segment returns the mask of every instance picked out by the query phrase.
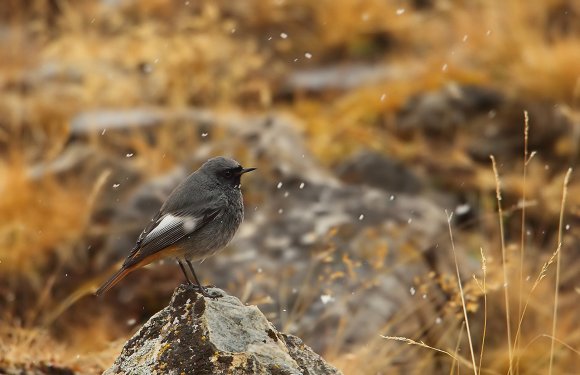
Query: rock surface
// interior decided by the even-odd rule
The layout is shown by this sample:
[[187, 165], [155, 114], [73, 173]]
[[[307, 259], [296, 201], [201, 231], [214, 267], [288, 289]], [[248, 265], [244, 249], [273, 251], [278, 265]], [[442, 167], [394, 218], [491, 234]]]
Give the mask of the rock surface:
[[266, 318], [256, 306], [246, 306], [235, 297], [228, 295], [222, 290], [215, 288], [209, 290], [212, 295], [222, 294], [220, 298], [205, 298], [190, 287], [182, 285], [176, 289], [168, 306], [153, 316], [125, 345], [120, 355], [113, 365], [105, 374], [146, 374], [153, 373], [176, 374], [308, 374], [340, 374], [340, 371], [328, 364], [297, 337], [280, 333]]

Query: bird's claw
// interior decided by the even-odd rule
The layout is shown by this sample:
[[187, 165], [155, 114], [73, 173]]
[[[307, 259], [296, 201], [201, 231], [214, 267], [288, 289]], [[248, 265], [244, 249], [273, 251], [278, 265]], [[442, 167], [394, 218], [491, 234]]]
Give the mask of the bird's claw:
[[200, 286], [196, 286], [196, 288], [197, 292], [201, 294], [205, 297], [213, 299], [217, 299], [224, 296], [222, 294], [218, 292], [212, 293], [206, 288], [208, 287]]
[[224, 296], [221, 293], [217, 292], [211, 292], [207, 289], [216, 287], [212, 285], [204, 286], [200, 286], [194, 283], [190, 282], [183, 282], [182, 285], [184, 285], [186, 288], [191, 289], [205, 297], [215, 299], [219, 298]]

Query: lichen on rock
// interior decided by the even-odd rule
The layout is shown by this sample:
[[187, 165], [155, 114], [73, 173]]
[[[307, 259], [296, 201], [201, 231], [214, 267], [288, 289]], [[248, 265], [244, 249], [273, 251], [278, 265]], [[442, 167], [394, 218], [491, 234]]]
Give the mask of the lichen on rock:
[[280, 333], [266, 318], [256, 306], [246, 306], [238, 299], [217, 288], [210, 288], [210, 293], [223, 295], [219, 298], [205, 298], [191, 287], [182, 285], [176, 289], [168, 306], [153, 316], [126, 344], [112, 367], [105, 372], [106, 375], [119, 374], [251, 374], [341, 374], [338, 370], [328, 364], [297, 337]]

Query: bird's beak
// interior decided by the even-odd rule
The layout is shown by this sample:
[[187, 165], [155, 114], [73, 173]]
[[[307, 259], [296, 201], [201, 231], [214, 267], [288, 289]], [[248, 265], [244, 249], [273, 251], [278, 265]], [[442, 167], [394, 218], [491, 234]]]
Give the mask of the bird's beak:
[[258, 168], [243, 168], [240, 172], [239, 174], [241, 175], [255, 170]]

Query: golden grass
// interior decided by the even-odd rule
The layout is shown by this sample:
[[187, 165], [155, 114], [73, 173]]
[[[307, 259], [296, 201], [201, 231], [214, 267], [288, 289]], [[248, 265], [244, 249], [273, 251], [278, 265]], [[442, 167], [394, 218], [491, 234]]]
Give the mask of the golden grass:
[[[451, 241], [451, 246], [455, 261], [458, 288], [458, 292], [461, 298], [461, 306], [463, 310], [463, 323], [466, 327], [471, 357], [471, 362], [457, 355], [457, 349], [454, 355], [446, 350], [428, 345], [423, 342], [404, 337], [383, 336], [387, 339], [403, 342], [445, 354], [453, 359], [451, 370], [452, 373], [457, 361], [463, 360], [465, 366], [472, 369], [475, 374], [486, 373], [505, 373], [510, 374], [534, 372], [542, 368], [552, 374], [555, 358], [555, 347], [556, 343], [570, 351], [572, 355], [578, 357], [580, 352], [571, 345], [559, 338], [557, 334], [566, 334], [565, 330], [557, 331], [561, 266], [560, 262], [563, 238], [564, 216], [569, 183], [572, 169], [568, 169], [563, 181], [557, 244], [556, 249], [542, 266], [534, 282], [528, 290], [524, 291], [520, 272], [520, 283], [515, 291], [511, 286], [511, 282], [515, 279], [508, 270], [509, 258], [504, 240], [504, 226], [505, 214], [502, 208], [501, 183], [495, 160], [491, 155], [493, 171], [496, 181], [497, 188], [496, 193], [500, 226], [501, 267], [503, 276], [501, 283], [503, 291], [507, 341], [507, 357], [504, 362], [497, 362], [505, 352], [495, 346], [493, 352], [487, 354], [493, 359], [487, 362], [492, 366], [484, 366], [484, 346], [487, 334], [488, 304], [488, 292], [486, 287], [487, 265], [487, 260], [481, 248], [481, 260], [483, 276], [483, 280], [481, 284], [474, 275], [475, 282], [480, 287], [484, 297], [484, 311], [479, 364], [476, 365], [469, 320], [466, 306], [465, 293], [462, 287], [459, 269], [450, 222], [452, 215], [447, 214]], [[550, 268], [556, 262], [554, 300], [551, 318], [551, 335], [541, 334], [530, 339], [522, 350], [521, 343], [523, 338], [524, 322], [532, 296], [546, 277]], [[549, 338], [550, 350], [543, 349], [541, 357], [547, 360], [548, 365], [532, 358], [538, 349], [530, 347], [541, 337]], [[514, 318], [510, 309], [510, 305], [515, 298], [510, 292], [510, 287], [512, 293], [516, 292], [520, 308], [517, 314], [517, 328], [513, 342], [511, 336], [511, 322]], [[520, 271], [525, 268], [526, 257], [521, 257]], [[526, 117], [525, 137], [528, 137], [527, 115]], [[525, 244], [522, 239], [520, 253], [524, 252]], [[525, 302], [522, 306], [522, 295], [527, 293]], [[497, 346], [498, 338], [494, 334], [493, 340]], [[526, 151], [526, 164], [530, 160]], [[548, 324], [538, 326], [542, 329]], [[574, 337], [578, 333], [573, 333], [570, 337]], [[524, 203], [522, 210], [527, 209]], [[522, 231], [527, 230], [524, 224]], [[548, 319], [542, 319], [546, 324]]]
[[[79, 342], [63, 342], [55, 339], [48, 330], [41, 328], [24, 328], [19, 325], [13, 325], [3, 322], [0, 326], [0, 366], [20, 366], [24, 368], [46, 365], [69, 369], [76, 373], [89, 374], [101, 374], [104, 369], [110, 366], [111, 362], [119, 353], [123, 340], [111, 343], [105, 348], [101, 348], [97, 351], [86, 347], [86, 340]], [[98, 320], [96, 326], [87, 328], [84, 332], [97, 340], [103, 340], [101, 326], [108, 323], [102, 320]]]
[[[472, 368], [475, 375], [478, 373], [477, 367], [475, 361], [475, 357], [470, 328], [467, 310], [467, 305], [465, 301], [465, 295], [462, 284], [457, 256], [451, 223], [451, 220], [453, 215], [446, 212], [450, 238], [451, 245], [456, 272], [457, 282], [461, 299], [461, 304], [463, 312], [464, 322], [467, 331], [467, 335], [469, 343], [469, 346], [472, 363]], [[459, 339], [457, 345], [459, 347]]]
[[498, 207], [499, 225], [499, 233], [501, 245], [503, 280], [503, 285], [505, 306], [507, 333], [507, 342], [509, 361], [509, 369], [508, 374], [513, 374], [513, 351], [511, 333], [511, 322], [510, 305], [508, 268], [507, 261], [505, 241], [504, 219], [503, 215], [501, 191], [499, 174], [497, 169], [497, 165], [493, 155], [489, 158], [491, 158], [493, 170], [496, 181], [496, 195]]
[[33, 330], [3, 325], [0, 328], [0, 358], [8, 358], [17, 363], [25, 363], [45, 361], [52, 362], [60, 362], [64, 360], [66, 350], [63, 344], [56, 342], [50, 336], [48, 332], [37, 329]]
[[567, 190], [570, 178], [572, 172], [572, 168], [569, 168], [564, 179], [561, 206], [561, 210], [558, 228], [557, 256], [556, 262], [554, 300], [552, 329], [551, 334], [552, 340], [551, 342], [550, 353], [549, 374], [552, 374], [553, 368], [556, 338], [556, 331], [558, 315], [559, 292], [560, 288], [561, 259], [562, 243], [562, 237], [564, 226], [564, 212], [568, 190]]
[[477, 283], [480, 288], [483, 295], [484, 302], [483, 307], [483, 323], [480, 354], [478, 363], [477, 370], [478, 375], [481, 374], [482, 365], [484, 354], [485, 343], [485, 339], [487, 332], [487, 286], [486, 282], [487, 270], [487, 260], [485, 256], [483, 248], [480, 248], [481, 254], [482, 283], [481, 281], [481, 285], [474, 276], [474, 279]]
[[81, 237], [91, 211], [84, 192], [73, 188], [63, 189], [63, 185], [51, 178], [46, 178], [39, 181], [31, 181], [25, 174], [26, 169], [22, 165], [14, 164], [9, 165], [3, 164], [0, 168], [0, 180], [2, 184], [0, 188], [0, 210], [4, 222], [0, 230], [0, 272], [7, 273], [16, 270], [20, 273], [28, 275], [37, 275], [53, 253], [66, 258], [71, 256], [65, 253], [70, 250], [71, 246]]

